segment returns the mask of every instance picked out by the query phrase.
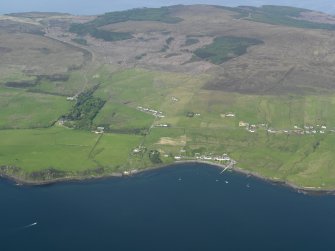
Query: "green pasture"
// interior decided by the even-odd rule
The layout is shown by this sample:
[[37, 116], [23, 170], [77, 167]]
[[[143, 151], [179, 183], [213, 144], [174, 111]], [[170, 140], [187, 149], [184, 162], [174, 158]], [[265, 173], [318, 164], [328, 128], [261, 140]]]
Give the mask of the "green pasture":
[[[298, 96], [289, 95], [281, 96], [268, 96], [246, 95], [234, 93], [228, 93], [217, 91], [206, 91], [202, 90], [193, 96], [192, 100], [184, 107], [184, 110], [179, 113], [180, 118], [176, 126], [187, 127], [218, 128], [233, 127], [237, 127], [239, 122], [242, 121], [252, 124], [268, 124], [269, 127], [277, 129], [292, 129], [296, 126], [302, 128], [306, 125], [314, 126], [319, 125], [325, 125], [331, 128], [335, 128], [335, 119], [332, 115], [335, 111], [335, 95], [320, 95]], [[198, 117], [188, 118], [184, 115], [186, 111], [191, 111], [202, 115]], [[233, 113], [237, 116], [234, 118], [225, 118], [222, 116], [228, 113]]]
[[0, 147], [0, 161], [1, 165], [16, 166], [21, 168], [28, 173], [43, 170], [50, 167], [63, 171], [73, 173], [101, 167], [100, 163], [105, 167], [112, 171], [117, 166], [125, 165], [127, 163], [129, 154], [133, 148], [137, 147], [141, 139], [139, 136], [125, 135], [106, 134], [102, 136], [89, 132], [58, 127], [46, 129], [10, 130], [1, 130], [0, 133], [1, 142]]
[[87, 73], [86, 71], [78, 70], [80, 71], [74, 71], [69, 73], [69, 79], [65, 81], [56, 81], [44, 80], [40, 81], [37, 85], [30, 89], [31, 91], [43, 93], [48, 93], [60, 95], [65, 96], [73, 96], [85, 90], [90, 88], [95, 85], [98, 81], [96, 80], [94, 81], [88, 78], [94, 73], [92, 72]]
[[19, 89], [5, 88], [0, 88], [0, 129], [11, 128], [28, 128], [49, 127], [62, 115], [70, 109], [71, 105], [64, 97], [27, 92]]
[[[104, 134], [99, 141], [99, 142], [92, 151], [89, 156], [89, 158], [94, 159], [95, 163], [100, 164], [98, 165], [114, 170], [130, 167], [127, 164], [132, 153], [132, 150], [140, 145], [142, 138], [141, 136], [120, 134]], [[138, 168], [138, 166], [133, 166], [130, 168]]]
[[154, 116], [137, 110], [124, 104], [109, 102], [107, 102], [101, 110], [95, 119], [93, 124], [100, 125], [106, 125], [112, 130], [122, 130], [141, 129], [150, 127], [154, 120]]

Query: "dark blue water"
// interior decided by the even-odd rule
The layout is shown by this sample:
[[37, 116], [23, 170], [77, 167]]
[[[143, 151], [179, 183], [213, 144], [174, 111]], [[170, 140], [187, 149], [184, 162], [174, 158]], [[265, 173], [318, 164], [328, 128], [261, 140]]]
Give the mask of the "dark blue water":
[[[4, 180], [0, 180], [0, 250], [139, 250], [261, 250], [335, 250], [335, 196], [310, 196], [297, 193], [289, 189], [233, 173], [225, 173], [221, 176], [218, 169], [202, 165], [181, 165], [138, 175], [134, 177], [102, 180], [92, 182], [60, 184], [41, 187], [18, 187]], [[27, 226], [34, 222], [39, 222], [34, 226]]]

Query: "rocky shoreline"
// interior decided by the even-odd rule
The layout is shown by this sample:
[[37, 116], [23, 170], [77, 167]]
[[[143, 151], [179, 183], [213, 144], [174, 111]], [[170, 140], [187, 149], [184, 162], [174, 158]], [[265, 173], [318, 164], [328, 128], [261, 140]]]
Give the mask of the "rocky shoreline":
[[[93, 175], [81, 176], [71, 175], [63, 177], [45, 180], [28, 180], [21, 177], [4, 173], [0, 173], [0, 177], [9, 180], [17, 185], [28, 186], [40, 186], [49, 185], [66, 182], [84, 182], [92, 180], [106, 179], [120, 177], [118, 178], [131, 176], [146, 172], [170, 167], [183, 164], [202, 164], [214, 167], [223, 170], [227, 167], [226, 166], [218, 163], [209, 162], [205, 161], [194, 160], [184, 161], [175, 161], [174, 163], [147, 168], [148, 169], [134, 170], [129, 172], [117, 173], [103, 173], [100, 175]], [[244, 175], [253, 177], [275, 185], [285, 186], [299, 193], [314, 195], [335, 195], [335, 190], [331, 189], [322, 189], [311, 187], [301, 187], [286, 181], [282, 180], [277, 180], [265, 177], [259, 174], [235, 166], [226, 171], [232, 171]]]

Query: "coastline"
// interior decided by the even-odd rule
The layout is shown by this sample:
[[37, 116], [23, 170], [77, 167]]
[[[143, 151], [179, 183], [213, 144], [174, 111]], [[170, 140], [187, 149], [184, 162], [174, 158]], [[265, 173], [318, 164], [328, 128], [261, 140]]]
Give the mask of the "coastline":
[[[35, 180], [26, 180], [21, 177], [12, 176], [4, 173], [0, 173], [0, 178], [2, 178], [21, 186], [43, 186], [69, 182], [83, 182], [95, 180], [99, 180], [113, 178], [119, 178], [132, 176], [147, 172], [171, 167], [176, 166], [183, 164], [202, 164], [210, 166], [222, 170], [226, 168], [226, 166], [218, 163], [209, 162], [205, 161], [193, 160], [184, 160], [182, 161], [176, 161], [173, 163], [155, 166], [144, 169], [134, 171], [129, 174], [121, 173], [106, 173], [101, 175], [79, 176], [69, 176], [47, 180]], [[335, 189], [322, 189], [311, 187], [301, 187], [292, 183], [282, 180], [273, 179], [265, 177], [259, 174], [235, 166], [232, 168], [230, 168], [226, 171], [235, 172], [239, 174], [252, 177], [263, 181], [268, 182], [274, 185], [278, 185], [290, 188], [296, 192], [305, 194], [314, 195], [335, 195]]]
[[[335, 189], [321, 189], [309, 187], [301, 187], [292, 183], [282, 180], [273, 179], [265, 177], [257, 173], [246, 170], [235, 166], [235, 167], [231, 168], [226, 171], [229, 171], [234, 172], [243, 175], [248, 176], [270, 183], [274, 185], [277, 185], [289, 188], [295, 191], [295, 192], [312, 195], [335, 195]], [[221, 170], [225, 168], [225, 166], [218, 163], [209, 162], [203, 161], [179, 161], [172, 164], [173, 165], [187, 163], [203, 164], [211, 166], [217, 168]]]

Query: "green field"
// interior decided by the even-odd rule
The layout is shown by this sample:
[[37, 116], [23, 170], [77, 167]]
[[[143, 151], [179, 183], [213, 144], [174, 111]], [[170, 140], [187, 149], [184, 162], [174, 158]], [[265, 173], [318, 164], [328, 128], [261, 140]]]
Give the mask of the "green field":
[[23, 90], [10, 88], [4, 88], [0, 87], [0, 129], [17, 128], [15, 129], [24, 128], [32, 128], [49, 127], [58, 120], [60, 116], [67, 112], [71, 105], [64, 97], [34, 93], [30, 93]]
[[1, 152], [0, 159], [1, 165], [21, 167], [23, 172], [29, 175], [30, 173], [41, 171], [47, 168], [52, 168], [74, 174], [82, 172], [87, 170], [99, 168], [106, 168], [106, 171], [112, 172], [127, 166], [128, 157], [132, 149], [138, 146], [141, 139], [139, 136], [110, 134], [98, 135], [91, 132], [70, 129], [58, 127], [47, 129], [8, 130], [0, 131], [1, 142], [0, 151]]
[[128, 106], [120, 103], [107, 102], [96, 118], [95, 117], [94, 123], [97, 125], [104, 126], [111, 131], [120, 132], [136, 132], [136, 130], [148, 129], [154, 121], [154, 116], [139, 111], [134, 108]]

